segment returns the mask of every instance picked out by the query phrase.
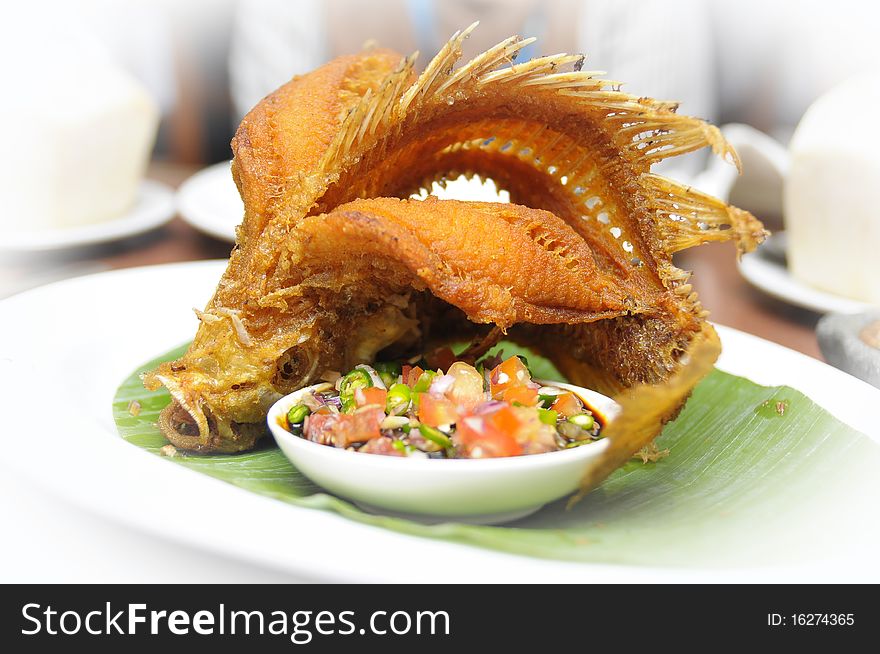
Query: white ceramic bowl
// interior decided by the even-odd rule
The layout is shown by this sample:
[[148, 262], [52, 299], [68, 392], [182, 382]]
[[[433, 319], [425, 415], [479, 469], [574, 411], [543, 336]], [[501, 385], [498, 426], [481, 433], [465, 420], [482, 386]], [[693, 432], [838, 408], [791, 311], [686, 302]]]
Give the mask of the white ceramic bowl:
[[[276, 441], [289, 460], [312, 481], [335, 494], [353, 501], [367, 510], [433, 521], [451, 520], [490, 524], [514, 520], [534, 512], [546, 504], [577, 491], [582, 479], [609, 444], [604, 438], [580, 447], [548, 453], [488, 459], [429, 459], [396, 457], [354, 452], [315, 443], [290, 433], [283, 426], [286, 414], [312, 386], [282, 397], [269, 411], [267, 421]], [[619, 412], [619, 405], [604, 395], [579, 387], [557, 382], [535, 380], [540, 383], [574, 391], [605, 423]]]

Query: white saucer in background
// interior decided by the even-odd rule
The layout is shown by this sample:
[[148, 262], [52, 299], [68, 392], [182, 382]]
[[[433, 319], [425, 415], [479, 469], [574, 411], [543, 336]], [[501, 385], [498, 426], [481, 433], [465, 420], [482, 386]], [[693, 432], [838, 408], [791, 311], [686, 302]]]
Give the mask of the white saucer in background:
[[[747, 125], [729, 124], [721, 127], [721, 131], [740, 156], [744, 172], [740, 177], [735, 168], [717, 157], [711, 159], [708, 168], [691, 180], [692, 186], [753, 212], [758, 218], [783, 216], [783, 189], [789, 166], [788, 148], [773, 138]], [[855, 313], [870, 309], [872, 305], [815, 288], [793, 277], [787, 267], [786, 260], [787, 239], [784, 231], [773, 233], [755, 252], [744, 255], [739, 263], [739, 269], [744, 278], [755, 288], [783, 302], [819, 313]]]
[[244, 208], [230, 171], [230, 161], [225, 161], [208, 167], [198, 172], [184, 182], [179, 188], [177, 194], [177, 209], [182, 219], [200, 231], [216, 238], [231, 242], [235, 242], [235, 227], [241, 223], [244, 213]]
[[820, 313], [858, 313], [875, 307], [870, 304], [847, 298], [812, 287], [792, 276], [785, 262], [785, 232], [780, 232], [770, 236], [766, 241], [753, 252], [743, 256], [739, 263], [739, 269], [744, 278], [754, 287], [771, 296], [784, 302]]
[[150, 231], [170, 221], [175, 214], [174, 191], [168, 186], [154, 180], [145, 179], [140, 183], [134, 205], [122, 215], [116, 218], [98, 223], [72, 227], [23, 232], [0, 233], [0, 251], [23, 253], [45, 252], [100, 244], [134, 236]]

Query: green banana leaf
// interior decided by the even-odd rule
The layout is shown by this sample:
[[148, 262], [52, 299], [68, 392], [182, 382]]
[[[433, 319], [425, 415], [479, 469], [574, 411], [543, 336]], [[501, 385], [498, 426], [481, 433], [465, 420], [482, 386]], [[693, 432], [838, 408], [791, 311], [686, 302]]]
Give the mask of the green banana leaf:
[[[252, 492], [303, 507], [336, 512], [351, 519], [423, 537], [443, 539], [522, 555], [575, 561], [682, 567], [792, 564], [827, 556], [847, 544], [843, 541], [873, 509], [877, 496], [876, 484], [867, 484], [880, 464], [880, 449], [868, 438], [845, 425], [801, 393], [789, 387], [766, 387], [715, 369], [696, 389], [679, 417], [666, 427], [656, 443], [670, 454], [654, 463], [632, 460], [574, 507], [567, 510], [565, 500], [548, 505], [529, 518], [499, 526], [477, 526], [457, 523], [427, 524], [366, 512], [346, 501], [325, 493], [296, 470], [268, 436], [254, 451], [237, 455], [175, 456], [164, 460], [222, 480]], [[149, 392], [142, 387], [138, 374], [183, 353], [185, 345], [139, 367], [119, 388], [112, 409], [121, 437], [155, 455], [167, 442], [156, 427], [157, 416], [170, 400], [166, 391]], [[549, 362], [524, 351], [536, 377], [561, 378]], [[506, 353], [523, 351], [509, 343], [501, 344]], [[129, 408], [135, 400], [141, 408], [136, 416]]]

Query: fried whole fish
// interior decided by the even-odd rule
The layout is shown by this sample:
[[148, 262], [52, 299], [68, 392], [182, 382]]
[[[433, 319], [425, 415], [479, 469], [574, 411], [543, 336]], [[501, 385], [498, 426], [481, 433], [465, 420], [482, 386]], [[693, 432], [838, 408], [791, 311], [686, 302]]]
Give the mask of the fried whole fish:
[[[676, 113], [676, 104], [625, 94], [598, 73], [583, 71], [581, 55], [556, 55], [513, 64], [517, 52], [533, 40], [512, 37], [456, 69], [462, 42], [474, 26], [454, 36], [418, 77], [414, 58], [379, 49], [335, 60], [309, 74], [293, 79], [258, 104], [243, 120], [233, 140], [232, 173], [246, 207], [228, 267], [206, 309], [197, 312], [201, 323], [187, 354], [144, 375], [149, 389], [165, 384], [173, 398], [159, 425], [174, 445], [200, 453], [248, 450], [264, 432], [265, 411], [279, 396], [316, 381], [325, 370], [346, 370], [381, 353], [417, 352], [442, 342], [489, 338], [502, 332], [552, 360], [572, 382], [618, 396], [625, 410], [604, 432], [612, 442], [603, 465], [586, 484], [594, 483], [652, 440], [681, 407], [695, 384], [711, 369], [721, 347], [688, 280], [690, 274], [673, 266], [672, 253], [707, 241], [735, 240], [741, 252], [754, 248], [766, 235], [761, 223], [748, 213], [649, 171], [653, 163], [707, 146], [738, 166], [736, 155], [713, 125]], [[509, 192], [512, 204], [405, 199], [418, 191], [461, 175], [491, 178]]]

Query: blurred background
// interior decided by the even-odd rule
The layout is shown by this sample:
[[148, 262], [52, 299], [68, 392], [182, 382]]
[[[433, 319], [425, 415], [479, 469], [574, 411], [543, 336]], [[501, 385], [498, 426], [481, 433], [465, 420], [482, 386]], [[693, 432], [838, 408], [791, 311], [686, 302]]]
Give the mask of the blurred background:
[[[202, 165], [230, 158], [229, 141], [241, 117], [265, 95], [295, 75], [307, 72], [333, 57], [359, 50], [369, 40], [408, 54], [419, 49], [423, 64], [454, 31], [480, 19], [481, 25], [468, 42], [468, 57], [515, 33], [540, 38], [524, 57], [566, 51], [587, 53], [587, 68], [604, 70], [632, 93], [682, 101], [682, 111], [717, 123], [744, 122], [785, 141], [811, 102], [841, 80], [875, 68], [880, 58], [879, 15], [873, 3], [856, 0], [664, 0], [334, 0], [32, 0], [26, 3], [8, 3], [4, 30], [36, 48], [65, 31], [65, 42], [93, 40], [144, 86], [159, 105], [162, 116], [154, 156], [171, 161]], [[3, 64], [28, 67], [23, 51]]]
[[[631, 93], [682, 102], [679, 111], [720, 124], [743, 158], [744, 176], [701, 153], [663, 162], [663, 171], [752, 211], [776, 232], [787, 231], [764, 250], [764, 258], [738, 268], [725, 246], [710, 246], [683, 253], [681, 265], [696, 270], [697, 287], [715, 318], [819, 357], [814, 328], [820, 314], [880, 304], [880, 269], [874, 254], [880, 245], [880, 227], [870, 192], [880, 176], [880, 165], [867, 154], [878, 138], [869, 121], [880, 86], [875, 76], [880, 58], [880, 9], [864, 0], [446, 0], [35, 0], [1, 3], [0, 60], [7, 155], [0, 164], [0, 297], [55, 279], [111, 268], [227, 256], [242, 209], [229, 175], [230, 140], [242, 116], [272, 89], [332, 58], [376, 43], [407, 53], [420, 50], [422, 66], [454, 32], [479, 19], [481, 23], [466, 44], [466, 58], [515, 33], [539, 38], [520, 55], [525, 58], [564, 51], [586, 53], [586, 69], [604, 71]], [[842, 85], [845, 90], [816, 123], [793, 142], [791, 137], [811, 105]], [[862, 249], [853, 255], [853, 239], [837, 239], [842, 207]], [[835, 218], [811, 213], [815, 207], [835, 205]], [[810, 162], [815, 150], [834, 175]], [[849, 181], [859, 178], [861, 197]]]

